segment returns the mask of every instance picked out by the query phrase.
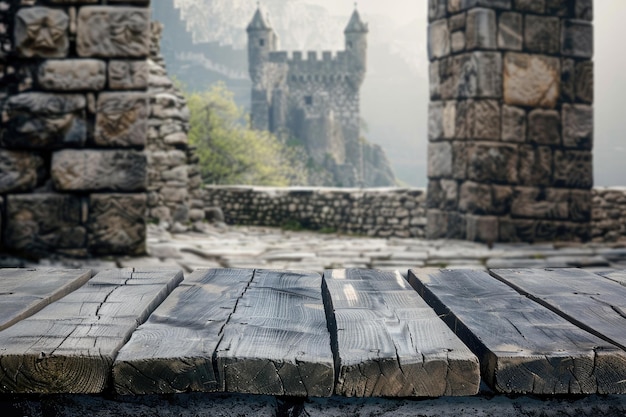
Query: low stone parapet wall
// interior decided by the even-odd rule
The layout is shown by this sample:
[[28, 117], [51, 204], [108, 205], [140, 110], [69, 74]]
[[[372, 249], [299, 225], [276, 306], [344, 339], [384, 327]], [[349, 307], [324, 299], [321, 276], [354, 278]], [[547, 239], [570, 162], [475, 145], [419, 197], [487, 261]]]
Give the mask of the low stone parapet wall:
[[233, 186], [229, 187], [217, 186], [206, 187], [205, 203], [209, 206], [216, 206], [222, 209], [226, 222], [230, 224], [255, 225], [334, 231], [352, 234], [382, 237], [424, 237], [426, 221], [425, 190], [421, 189], [388, 188], [370, 189], [326, 188], [281, 188]]
[[[208, 186], [206, 190], [205, 207], [220, 207], [228, 224], [298, 228], [333, 231], [380, 237], [425, 237], [426, 213], [426, 193], [424, 189], [412, 188], [351, 189], [339, 188], [281, 188], [234, 186]], [[592, 241], [597, 242], [616, 242], [622, 240], [626, 241], [626, 187], [599, 187], [593, 190]]]

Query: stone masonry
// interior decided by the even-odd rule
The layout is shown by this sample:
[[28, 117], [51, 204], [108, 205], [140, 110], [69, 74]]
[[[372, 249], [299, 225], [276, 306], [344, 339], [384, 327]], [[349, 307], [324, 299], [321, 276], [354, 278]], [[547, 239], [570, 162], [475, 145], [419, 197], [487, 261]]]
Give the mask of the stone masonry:
[[148, 141], [146, 149], [148, 161], [148, 221], [158, 223], [171, 229], [183, 230], [189, 221], [196, 222], [204, 219], [202, 181], [198, 167], [198, 160], [188, 142], [189, 120], [190, 114], [184, 97], [167, 75], [164, 60], [160, 52], [160, 45], [163, 25], [153, 21], [152, 28], [151, 49], [148, 61], [148, 94], [150, 98], [150, 115], [148, 121]]
[[429, 32], [430, 86], [428, 173], [428, 238], [445, 237], [487, 242], [574, 240], [589, 240], [592, 209], [593, 85], [593, 53], [592, 0], [429, 0]]
[[147, 160], [144, 150], [148, 129], [149, 102], [146, 93], [147, 65], [150, 43], [149, 0], [106, 1], [102, 0], [14, 0], [0, 2], [0, 78], [0, 104], [2, 108], [0, 131], [0, 190], [3, 213], [2, 244], [4, 250], [37, 257], [53, 252], [78, 256], [120, 254], [140, 254], [145, 252]]

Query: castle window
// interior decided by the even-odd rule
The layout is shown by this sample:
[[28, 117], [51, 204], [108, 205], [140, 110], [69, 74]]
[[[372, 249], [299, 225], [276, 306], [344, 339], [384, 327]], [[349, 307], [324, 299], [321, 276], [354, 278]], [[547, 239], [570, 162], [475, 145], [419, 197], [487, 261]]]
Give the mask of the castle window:
[[259, 41], [259, 45], [262, 47], [265, 46], [265, 41], [264, 39], [260, 39]]
[[347, 45], [348, 49], [352, 49], [353, 47], [353, 43], [352, 41], [348, 41]]
[[311, 96], [305, 96], [304, 98], [305, 104], [309, 106], [313, 105], [313, 97]]

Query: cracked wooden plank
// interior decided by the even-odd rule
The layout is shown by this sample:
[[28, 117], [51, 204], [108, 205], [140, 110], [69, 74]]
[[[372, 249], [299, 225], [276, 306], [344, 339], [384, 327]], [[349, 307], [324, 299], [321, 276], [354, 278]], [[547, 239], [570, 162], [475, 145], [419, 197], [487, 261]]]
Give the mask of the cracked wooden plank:
[[626, 377], [623, 372], [626, 368], [626, 354], [618, 348], [583, 330], [551, 311], [522, 295], [507, 285], [480, 271], [458, 270], [417, 269], [409, 271], [409, 282], [424, 298], [480, 359], [483, 378], [495, 391], [505, 393], [560, 394], [626, 394], [626, 385], [622, 382]]
[[222, 390], [213, 358], [218, 345], [223, 336], [222, 331], [235, 309], [239, 300], [252, 280], [254, 270], [226, 269], [195, 270], [154, 312], [148, 320], [135, 331], [130, 340], [120, 351], [113, 368], [114, 385], [117, 392], [124, 395], [135, 394], [153, 394], [195, 392], [213, 392]]
[[579, 269], [508, 270], [504, 269], [491, 271], [497, 278], [565, 318], [569, 321], [603, 339], [626, 350], [626, 287], [613, 280], [606, 279], [590, 272]]
[[44, 394], [63, 393], [100, 393], [108, 387], [110, 381], [111, 367], [117, 353], [140, 323], [146, 320], [149, 315], [183, 278], [181, 271], [157, 271], [122, 269], [101, 272], [75, 291], [46, 307], [37, 313], [0, 332], [0, 393], [40, 393]]
[[337, 378], [335, 393], [339, 395], [364, 397], [377, 396], [400, 397], [430, 397], [475, 395], [478, 391], [480, 379], [478, 359], [437, 316], [435, 312], [415, 292], [398, 272], [348, 269], [324, 272], [324, 299], [333, 338], [333, 348], [336, 356]]
[[618, 283], [626, 287], [626, 271], [624, 270], [607, 270], [609, 271], [604, 271], [597, 274], [610, 280]]
[[217, 367], [223, 383], [223, 389], [228, 392], [288, 396], [324, 397], [332, 395], [334, 384], [334, 365], [321, 291], [321, 277], [318, 273], [282, 271], [256, 270], [252, 282], [240, 300], [234, 313], [224, 327], [223, 338], [216, 352]]
[[44, 307], [70, 293], [85, 284], [92, 276], [91, 270], [78, 270], [56, 269], [0, 269], [0, 306], [0, 331], [7, 328], [39, 311]]

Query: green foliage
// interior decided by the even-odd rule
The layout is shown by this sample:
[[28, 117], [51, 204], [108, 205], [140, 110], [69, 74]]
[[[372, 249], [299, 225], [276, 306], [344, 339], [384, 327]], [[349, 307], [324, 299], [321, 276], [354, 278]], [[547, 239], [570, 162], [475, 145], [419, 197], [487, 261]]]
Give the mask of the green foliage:
[[189, 138], [191, 144], [197, 148], [196, 153], [199, 157], [201, 174], [205, 183], [214, 184], [234, 184], [286, 186], [298, 181], [300, 174], [290, 161], [296, 158], [290, 147], [282, 143], [274, 136], [268, 132], [261, 132], [250, 129], [248, 117], [244, 110], [236, 105], [233, 94], [223, 83], [218, 83], [205, 92], [186, 93], [186, 97], [191, 114]]

